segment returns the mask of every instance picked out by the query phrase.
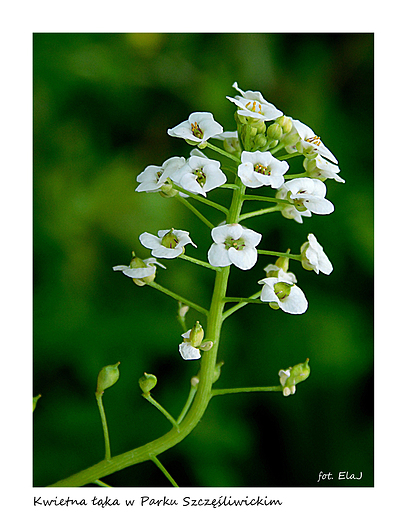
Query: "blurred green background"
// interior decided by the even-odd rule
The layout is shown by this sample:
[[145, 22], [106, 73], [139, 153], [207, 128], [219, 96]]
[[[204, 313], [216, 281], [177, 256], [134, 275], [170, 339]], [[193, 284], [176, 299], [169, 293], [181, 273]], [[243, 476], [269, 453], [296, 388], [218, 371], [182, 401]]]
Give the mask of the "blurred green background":
[[[113, 265], [129, 263], [132, 249], [142, 258], [150, 255], [137, 241], [140, 234], [170, 227], [188, 230], [199, 248], [186, 253], [204, 260], [211, 241], [207, 228], [179, 202], [153, 194], [135, 194], [135, 177], [149, 164], [159, 165], [173, 155], [189, 156], [191, 146], [165, 133], [195, 111], [210, 111], [226, 130], [234, 130], [234, 106], [224, 97], [236, 95], [232, 85], [235, 80], [243, 90], [258, 90], [282, 111], [312, 127], [337, 157], [346, 185], [327, 180], [327, 197], [337, 207], [333, 215], [307, 218], [302, 225], [273, 213], [244, 222], [247, 226], [263, 234], [262, 249], [298, 252], [308, 233], [314, 232], [335, 267], [330, 277], [305, 271], [296, 261], [290, 265], [309, 301], [309, 311], [297, 317], [259, 305], [246, 306], [225, 323], [219, 357], [225, 362], [217, 387], [278, 385], [277, 371], [310, 358], [311, 377], [299, 386], [294, 398], [272, 393], [214, 397], [201, 423], [183, 442], [159, 457], [180, 486], [373, 486], [373, 34], [34, 34], [34, 344], [33, 395], [43, 394], [34, 415], [34, 486], [44, 486], [98, 462], [104, 455], [102, 431], [94, 394], [97, 375], [102, 366], [120, 361], [121, 379], [104, 397], [113, 455], [137, 447], [169, 431], [169, 422], [139, 395], [138, 379], [145, 370], [159, 377], [153, 396], [176, 417], [189, 392], [189, 379], [199, 371], [199, 361], [184, 362], [178, 354], [181, 330], [175, 318], [177, 302], [148, 287], [137, 287], [126, 277], [111, 270]], [[159, 272], [157, 282], [207, 306], [212, 292], [213, 272], [180, 260], [164, 261], [168, 270]], [[143, 463], [103, 479], [112, 486], [168, 486], [168, 481], [152, 463]], [[247, 296], [259, 290], [257, 283], [272, 258], [262, 257], [249, 273], [232, 268], [230, 294]], [[364, 475], [361, 480], [337, 480], [339, 470]], [[317, 483], [319, 471], [332, 472], [336, 480]], [[191, 310], [188, 317], [190, 327], [199, 316]], [[216, 222], [217, 214], [198, 206]], [[231, 193], [211, 194], [217, 200]]]

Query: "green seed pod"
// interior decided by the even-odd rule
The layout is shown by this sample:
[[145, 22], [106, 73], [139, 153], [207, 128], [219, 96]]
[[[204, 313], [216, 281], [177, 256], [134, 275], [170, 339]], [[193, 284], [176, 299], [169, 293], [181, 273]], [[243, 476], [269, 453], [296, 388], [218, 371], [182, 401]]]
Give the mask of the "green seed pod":
[[97, 385], [96, 394], [103, 394], [104, 390], [114, 385], [118, 380], [120, 375], [119, 371], [118, 366], [121, 363], [119, 362], [114, 365], [109, 365], [102, 368], [98, 375], [97, 381]]
[[148, 374], [145, 372], [143, 376], [139, 379], [139, 385], [141, 389], [144, 394], [149, 394], [150, 391], [156, 386], [157, 382], [157, 378], [156, 376], [152, 374]]
[[201, 344], [204, 337], [204, 330], [202, 326], [200, 325], [199, 321], [197, 321], [194, 326], [191, 330], [189, 338], [189, 341], [193, 347], [199, 347]]

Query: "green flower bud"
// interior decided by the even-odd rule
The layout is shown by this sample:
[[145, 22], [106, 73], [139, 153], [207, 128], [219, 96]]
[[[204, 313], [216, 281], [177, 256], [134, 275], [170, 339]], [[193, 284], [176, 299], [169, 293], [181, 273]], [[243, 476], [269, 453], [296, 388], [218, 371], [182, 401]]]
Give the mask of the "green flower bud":
[[236, 121], [238, 125], [242, 125], [247, 124], [247, 119], [246, 117], [241, 115], [236, 111], [234, 114], [235, 121]]
[[213, 383], [215, 383], [219, 378], [221, 374], [221, 367], [223, 366], [224, 362], [222, 361], [218, 363], [215, 366], [212, 382]]
[[144, 394], [149, 394], [149, 393], [156, 385], [157, 384], [157, 380], [156, 376], [152, 374], [148, 374], [145, 372], [143, 376], [139, 379], [139, 385], [141, 389]]
[[[289, 265], [289, 261], [290, 259], [286, 257], [280, 257], [276, 260], [275, 265], [280, 268], [285, 272], [287, 273], [288, 271]], [[290, 249], [287, 249], [286, 254], [290, 253]]]
[[101, 370], [98, 375], [97, 381], [97, 385], [96, 394], [103, 394], [104, 390], [112, 386], [116, 383], [119, 378], [119, 372], [118, 365], [121, 363], [119, 362], [114, 365], [105, 366]]
[[267, 141], [268, 142], [266, 137], [265, 134], [257, 134], [254, 139], [254, 147], [258, 149], [263, 147], [267, 145]]
[[189, 341], [193, 347], [198, 348], [201, 344], [204, 337], [204, 330], [200, 324], [198, 320], [194, 326], [191, 330], [189, 338]]
[[280, 117], [276, 119], [276, 123], [277, 123], [281, 126], [284, 133], [287, 134], [291, 131], [292, 127], [292, 123], [291, 119], [286, 116], [280, 116]]
[[256, 128], [258, 134], [265, 134], [267, 129], [265, 122], [262, 120], [257, 119], [249, 118], [248, 122], [252, 127]]
[[274, 123], [268, 127], [267, 132], [267, 137], [271, 140], [280, 140], [283, 134], [283, 130], [281, 126], [276, 122]]
[[33, 411], [35, 410], [38, 400], [41, 398], [41, 394], [40, 394], [35, 397], [33, 397]]

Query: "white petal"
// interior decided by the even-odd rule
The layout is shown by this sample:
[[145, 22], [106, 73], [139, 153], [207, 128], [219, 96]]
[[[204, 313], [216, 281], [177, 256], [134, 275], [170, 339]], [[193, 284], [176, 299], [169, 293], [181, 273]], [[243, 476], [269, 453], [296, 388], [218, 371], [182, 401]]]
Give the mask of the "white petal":
[[317, 197], [311, 195], [305, 199], [301, 198], [305, 207], [312, 212], [316, 214], [320, 214], [324, 215], [332, 213], [335, 209], [332, 203], [326, 199]]
[[220, 267], [224, 267], [228, 266], [232, 263], [230, 259], [227, 251], [224, 244], [218, 244], [214, 243], [216, 244], [212, 244], [208, 252], [208, 259], [209, 263], [213, 266]]
[[123, 271], [124, 269], [128, 269], [129, 267], [130, 266], [121, 265], [117, 265], [119, 266], [115, 266], [111, 268], [115, 271]]
[[247, 270], [252, 268], [256, 264], [258, 256], [257, 250], [253, 247], [245, 247], [241, 250], [237, 250], [232, 247], [228, 251], [229, 257], [233, 264], [237, 267], [243, 270]]
[[140, 235], [139, 239], [142, 245], [147, 248], [149, 249], [153, 249], [161, 245], [161, 239], [147, 232], [145, 232]]
[[150, 276], [154, 274], [156, 270], [155, 266], [149, 266], [151, 267], [139, 268], [128, 268], [123, 270], [123, 274], [131, 278], [136, 279], [144, 278]]
[[282, 310], [287, 313], [292, 314], [301, 314], [305, 313], [308, 307], [308, 303], [305, 296], [303, 292], [298, 286], [294, 285], [291, 289], [289, 296], [283, 301], [280, 301], [279, 305]]
[[223, 243], [229, 237], [236, 240], [240, 238], [242, 234], [243, 230], [242, 226], [239, 224], [228, 224], [224, 225], [218, 226], [212, 229], [211, 234], [213, 239], [215, 243]]
[[261, 234], [252, 230], [243, 228], [242, 232], [241, 237], [244, 241], [246, 246], [250, 246], [255, 247], [258, 245], [262, 238]]
[[181, 355], [181, 357], [185, 360], [192, 360], [199, 359], [201, 356], [200, 350], [194, 347], [192, 347], [190, 343], [189, 343], [184, 342], [179, 345], [179, 351]]
[[152, 254], [158, 258], [166, 258], [170, 259], [175, 258], [183, 253], [183, 248], [178, 246], [174, 248], [168, 248], [162, 245], [160, 245], [160, 246], [152, 250]]

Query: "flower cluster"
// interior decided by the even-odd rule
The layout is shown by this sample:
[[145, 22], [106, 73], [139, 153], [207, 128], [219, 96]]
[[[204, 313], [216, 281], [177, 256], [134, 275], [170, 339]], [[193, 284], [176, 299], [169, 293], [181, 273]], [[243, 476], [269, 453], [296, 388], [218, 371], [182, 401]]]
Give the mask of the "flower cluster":
[[[298, 260], [304, 269], [329, 275], [334, 268], [315, 236], [310, 232], [298, 255], [257, 250], [263, 235], [240, 224], [243, 219], [276, 211], [286, 218], [301, 224], [304, 216], [327, 215], [334, 211], [334, 204], [326, 198], [326, 181], [330, 179], [343, 184], [337, 159], [310, 127], [287, 115], [266, 100], [260, 92], [240, 89], [235, 82], [232, 87], [239, 93], [233, 97], [226, 96], [236, 107], [235, 117], [237, 131], [225, 131], [210, 112], [194, 112], [184, 121], [167, 131], [169, 136], [183, 139], [194, 148], [187, 159], [183, 157], [170, 157], [159, 166], [149, 165], [137, 178], [137, 192], [158, 193], [166, 197], [175, 197], [186, 205], [211, 228], [212, 244], [207, 253], [207, 262], [184, 256], [185, 248], [188, 244], [197, 247], [186, 231], [172, 228], [158, 231], [157, 236], [144, 231], [139, 238], [141, 245], [151, 250], [151, 258], [142, 260], [133, 255], [129, 266], [115, 266], [114, 270], [121, 271], [138, 285], [153, 284], [157, 266], [166, 268], [155, 259], [186, 259], [216, 270], [234, 266], [244, 271], [252, 269], [257, 263], [259, 254], [270, 254], [278, 257], [275, 263], [265, 266], [266, 275], [257, 282], [262, 286], [258, 299], [273, 308], [292, 314], [302, 314], [308, 309], [308, 302], [303, 291], [298, 287], [295, 274], [288, 271], [289, 259]], [[183, 333], [179, 351], [183, 359], [199, 359], [203, 350], [207, 350], [214, 344], [210, 341], [203, 342], [204, 330], [197, 321], [194, 327]], [[188, 196], [222, 210], [227, 219], [213, 226], [188, 200]], [[219, 187], [233, 188], [236, 204], [227, 210], [209, 199], [208, 193]], [[229, 158], [234, 163], [233, 179], [228, 178], [220, 161], [211, 158], [206, 155], [207, 150], [215, 151]], [[276, 205], [264, 209], [241, 215], [240, 211], [246, 200], [265, 201]], [[289, 159], [303, 155], [303, 171], [289, 175]], [[275, 190], [274, 197], [246, 195], [246, 191], [259, 189]], [[280, 374], [281, 382], [287, 392], [294, 393], [295, 387], [284, 386], [291, 376], [289, 369]], [[223, 150], [210, 143], [210, 139], [222, 142]]]

